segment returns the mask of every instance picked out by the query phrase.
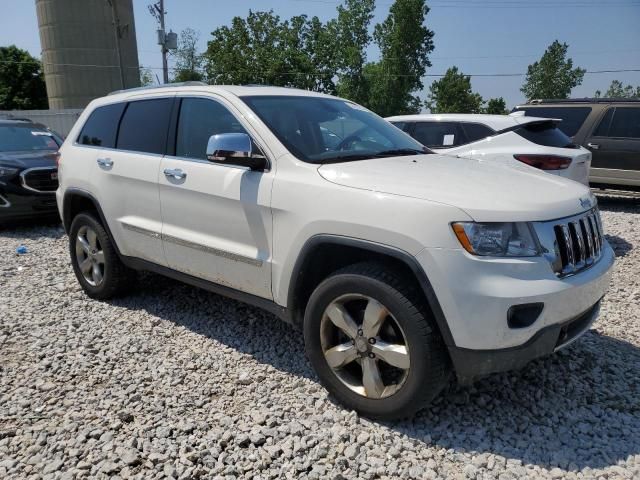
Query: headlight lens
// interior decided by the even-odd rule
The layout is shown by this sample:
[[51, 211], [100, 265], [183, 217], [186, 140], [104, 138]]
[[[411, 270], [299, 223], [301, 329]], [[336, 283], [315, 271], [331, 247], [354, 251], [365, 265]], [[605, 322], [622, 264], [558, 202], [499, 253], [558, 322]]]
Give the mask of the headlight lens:
[[471, 254], [483, 256], [508, 257], [524, 257], [537, 256], [539, 252], [538, 243], [530, 225], [526, 223], [492, 223], [458, 222], [451, 225], [462, 246]]
[[0, 179], [4, 180], [8, 179], [18, 173], [19, 169], [17, 168], [7, 167], [0, 165]]

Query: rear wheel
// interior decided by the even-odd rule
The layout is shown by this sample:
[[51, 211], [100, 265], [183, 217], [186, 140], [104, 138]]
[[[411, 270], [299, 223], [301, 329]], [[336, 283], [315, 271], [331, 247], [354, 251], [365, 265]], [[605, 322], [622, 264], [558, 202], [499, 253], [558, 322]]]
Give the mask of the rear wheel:
[[130, 287], [135, 278], [135, 271], [128, 268], [120, 261], [108, 234], [99, 221], [90, 213], [81, 213], [74, 218], [69, 233], [69, 245], [72, 265], [77, 278], [81, 286], [90, 297], [97, 299], [107, 299], [118, 295]]
[[390, 419], [410, 416], [433, 399], [446, 384], [449, 372], [449, 363], [442, 339], [434, 325], [431, 313], [411, 284], [402, 280], [399, 276], [378, 263], [365, 263], [350, 266], [333, 274], [319, 285], [310, 298], [305, 315], [304, 331], [307, 354], [325, 387], [343, 404], [373, 418]]

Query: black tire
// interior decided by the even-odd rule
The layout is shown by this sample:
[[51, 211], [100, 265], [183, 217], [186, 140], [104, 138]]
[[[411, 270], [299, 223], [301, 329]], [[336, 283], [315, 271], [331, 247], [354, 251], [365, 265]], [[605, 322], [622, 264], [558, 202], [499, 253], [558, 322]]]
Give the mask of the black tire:
[[[116, 297], [128, 291], [135, 281], [136, 272], [123, 264], [117, 254], [109, 235], [97, 218], [91, 212], [84, 212], [74, 216], [69, 232], [69, 248], [72, 266], [79, 283], [89, 297], [100, 300], [104, 300]], [[99, 243], [104, 254], [104, 269], [102, 282], [97, 285], [91, 285], [81, 271], [76, 253], [76, 240], [79, 230], [84, 227], [88, 227], [95, 231]]]
[[[411, 284], [403, 280], [399, 274], [381, 264], [367, 262], [349, 266], [334, 273], [324, 280], [311, 295], [304, 315], [304, 334], [306, 354], [324, 386], [341, 403], [365, 416], [381, 420], [391, 420], [410, 417], [433, 400], [447, 385], [451, 371], [449, 357], [430, 310], [421, 296]], [[385, 306], [403, 331], [410, 357], [410, 367], [405, 380], [396, 392], [385, 398], [368, 398], [355, 392], [345, 385], [329, 365], [323, 352], [321, 336], [321, 322], [326, 308], [335, 300], [347, 294], [357, 294], [373, 298]]]

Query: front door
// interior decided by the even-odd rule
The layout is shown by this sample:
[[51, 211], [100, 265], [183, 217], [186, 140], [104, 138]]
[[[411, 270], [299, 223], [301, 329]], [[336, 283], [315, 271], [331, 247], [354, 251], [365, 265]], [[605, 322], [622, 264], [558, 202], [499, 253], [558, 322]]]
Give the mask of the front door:
[[165, 156], [161, 162], [159, 182], [163, 223], [162, 235], [168, 266], [178, 271], [265, 298], [271, 298], [271, 242], [272, 222], [270, 204], [273, 171], [259, 172], [244, 168], [211, 163], [206, 158], [206, 148], [209, 137], [214, 134], [246, 132], [241, 124], [225, 105], [211, 98], [199, 97], [181, 98], [175, 138], [175, 156]]
[[640, 107], [633, 107], [619, 106], [617, 107], [609, 107], [591, 135], [587, 138], [585, 146], [592, 151], [592, 166], [590, 181], [594, 183], [605, 183], [640, 186]]

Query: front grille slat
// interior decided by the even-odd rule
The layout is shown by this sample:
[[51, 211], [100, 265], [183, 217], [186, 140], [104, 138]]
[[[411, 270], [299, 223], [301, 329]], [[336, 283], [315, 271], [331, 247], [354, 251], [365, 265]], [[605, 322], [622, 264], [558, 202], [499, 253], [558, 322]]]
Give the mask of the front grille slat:
[[553, 229], [555, 238], [557, 255], [560, 259], [554, 267], [554, 271], [559, 277], [563, 277], [574, 274], [591, 266], [598, 261], [602, 253], [604, 242], [602, 228], [597, 210], [593, 209], [585, 214], [562, 221], [554, 222]]

